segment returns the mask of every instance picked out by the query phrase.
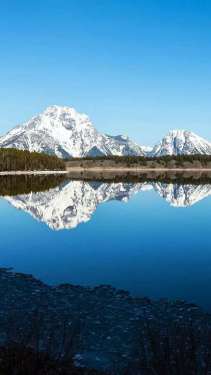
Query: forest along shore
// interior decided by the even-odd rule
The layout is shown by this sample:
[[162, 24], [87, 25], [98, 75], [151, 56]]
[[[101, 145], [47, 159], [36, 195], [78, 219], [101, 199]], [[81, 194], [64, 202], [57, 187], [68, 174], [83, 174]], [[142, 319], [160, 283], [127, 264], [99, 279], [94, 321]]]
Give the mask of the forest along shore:
[[52, 171], [65, 171], [65, 165], [64, 160], [52, 155], [48, 155], [43, 153], [34, 152], [30, 152], [25, 150], [18, 150], [13, 148], [9, 149], [4, 148], [0, 148], [0, 170], [3, 174], [7, 173], [37, 173], [39, 170], [39, 173], [48, 173]]
[[157, 157], [137, 156], [117, 156], [111, 155], [94, 157], [72, 158], [65, 160], [54, 155], [50, 155], [43, 153], [25, 151], [23, 150], [0, 148], [0, 174], [9, 173], [50, 173], [54, 172], [63, 173], [74, 170], [107, 171], [113, 170], [118, 171], [134, 171], [141, 172], [146, 170], [169, 171], [211, 171], [211, 155], [169, 155]]
[[211, 171], [211, 155], [180, 155], [176, 156], [172, 155], [173, 156], [150, 157], [136, 156], [117, 156], [95, 157], [77, 158], [66, 160], [65, 164], [67, 172], [68, 171], [76, 170], [81, 171], [85, 170], [94, 171], [109, 171], [113, 170], [121, 172], [131, 171], [142, 172], [146, 170], [151, 171], [157, 170], [158, 171], [181, 171], [179, 172], [188, 171], [192, 172], [205, 170], [207, 171]]

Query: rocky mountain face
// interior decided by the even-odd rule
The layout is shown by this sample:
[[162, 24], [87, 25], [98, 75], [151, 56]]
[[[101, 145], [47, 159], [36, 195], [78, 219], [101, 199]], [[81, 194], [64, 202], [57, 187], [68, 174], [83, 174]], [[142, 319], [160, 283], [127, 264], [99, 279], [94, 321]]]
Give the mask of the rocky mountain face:
[[132, 141], [126, 136], [112, 136], [99, 133], [95, 128], [87, 115], [79, 113], [73, 108], [69, 107], [63, 107], [54, 105], [49, 107], [41, 113], [22, 125], [16, 127], [0, 138], [0, 147], [11, 148], [9, 147], [20, 149], [47, 153], [51, 155], [56, 155], [62, 158], [110, 155], [117, 155], [121, 156], [128, 155], [154, 156], [187, 154], [185, 155], [198, 154], [206, 154], [211, 155], [211, 143], [191, 132], [183, 130], [174, 130], [169, 132], [161, 141], [161, 142], [153, 147], [145, 146], [141, 146]]
[[48, 191], [21, 195], [13, 197], [3, 197], [15, 207], [28, 213], [38, 220], [47, 224], [50, 228], [54, 230], [71, 229], [76, 227], [80, 224], [89, 221], [99, 205], [104, 202], [112, 200], [117, 200], [122, 202], [126, 202], [135, 194], [139, 192], [147, 193], [149, 190], [153, 189], [172, 206], [177, 207], [184, 207], [191, 206], [202, 199], [211, 195], [211, 185], [188, 185], [156, 183], [149, 184], [145, 183], [139, 183], [135, 184], [131, 183], [107, 183], [76, 181], [70, 181]]
[[183, 130], [173, 130], [168, 133], [161, 141], [158, 145], [155, 146], [149, 154], [152, 156], [175, 155], [183, 155], [200, 154], [211, 155], [211, 143], [191, 132]]
[[0, 138], [0, 147], [12, 147], [32, 151], [43, 152], [64, 158], [75, 157], [106, 155], [142, 155], [144, 154], [140, 146], [139, 146], [126, 137], [120, 136], [115, 137], [101, 134], [95, 129], [87, 115], [79, 113], [73, 108], [67, 107], [52, 106], [47, 108], [44, 112], [34, 117], [29, 121], [13, 129], [4, 136]]

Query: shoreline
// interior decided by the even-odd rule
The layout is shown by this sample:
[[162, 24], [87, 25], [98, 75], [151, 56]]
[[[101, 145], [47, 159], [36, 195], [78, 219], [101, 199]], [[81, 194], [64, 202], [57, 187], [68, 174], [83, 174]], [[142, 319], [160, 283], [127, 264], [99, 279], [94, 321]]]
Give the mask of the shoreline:
[[119, 168], [108, 168], [94, 167], [86, 168], [76, 167], [72, 167], [70, 168], [66, 168], [66, 170], [58, 170], [52, 171], [54, 170], [34, 171], [0, 171], [0, 176], [13, 175], [61, 175], [70, 174], [71, 172], [75, 172], [80, 173], [84, 172], [109, 173], [117, 173], [124, 172], [122, 173], [129, 172], [136, 173], [136, 172], [140, 173], [151, 172], [182, 172], [180, 173], [189, 172], [211, 172], [211, 168], [128, 168], [121, 167]]
[[128, 168], [130, 167], [123, 168], [125, 167], [117, 168], [108, 168], [92, 167], [88, 168], [76, 167], [70, 167], [66, 169], [68, 173], [72, 171], [82, 172], [86, 171], [97, 172], [117, 172], [121, 171], [126, 172], [149, 172], [147, 171], [153, 172], [151, 171], [168, 172], [172, 171], [175, 172], [186, 172], [184, 171], [193, 172], [202, 172], [206, 171], [211, 172], [211, 168]]
[[0, 172], [0, 176], [13, 175], [44, 175], [61, 174], [66, 174], [69, 172], [66, 170], [62, 170], [64, 171], [4, 171]]

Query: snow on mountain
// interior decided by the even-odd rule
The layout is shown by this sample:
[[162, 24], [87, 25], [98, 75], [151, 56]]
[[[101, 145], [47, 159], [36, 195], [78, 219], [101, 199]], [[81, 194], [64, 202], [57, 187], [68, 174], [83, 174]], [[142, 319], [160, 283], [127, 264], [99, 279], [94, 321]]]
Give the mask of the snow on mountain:
[[211, 155], [211, 143], [200, 137], [192, 132], [187, 131], [183, 130], [172, 130], [165, 136], [159, 144], [155, 146], [151, 152], [151, 156], [174, 155], [179, 155], [183, 154], [187, 155], [196, 154], [204, 154]]
[[107, 135], [105, 136], [106, 138], [105, 143], [106, 147], [110, 149], [110, 152], [114, 155], [144, 155], [144, 151], [141, 146], [140, 146], [136, 143], [130, 140], [130, 138], [126, 136], [121, 135], [115, 136], [111, 136]]
[[153, 146], [147, 146], [141, 145], [141, 147], [143, 151], [146, 155], [150, 155], [150, 154], [153, 150]]
[[131, 183], [108, 183], [76, 181], [70, 181], [48, 191], [21, 195], [9, 197], [4, 197], [8, 202], [18, 209], [25, 211], [36, 219], [46, 224], [53, 230], [71, 229], [76, 227], [81, 223], [89, 221], [96, 210], [99, 204], [112, 200], [118, 200], [122, 202], [126, 202], [135, 194], [139, 192], [147, 192], [153, 189], [171, 205], [175, 207], [186, 207], [194, 204], [202, 199], [211, 195], [211, 185], [187, 185], [156, 183], [149, 184], [147, 183], [139, 183], [135, 184]]
[[94, 127], [91, 121], [87, 115], [79, 113], [73, 108], [69, 107], [63, 107], [54, 105], [47, 108], [41, 113], [22, 125], [16, 127], [0, 138], [0, 147], [23, 149], [34, 151], [43, 152], [64, 158], [73, 157], [112, 155], [140, 155], [153, 156], [189, 154], [206, 154], [211, 155], [211, 143], [191, 132], [183, 130], [171, 130], [161, 141], [161, 142], [153, 147], [147, 146], [141, 146], [131, 140], [126, 136], [119, 135], [113, 136], [99, 133]]
[[56, 155], [63, 158], [70, 157], [80, 157], [88, 155], [94, 156], [101, 155], [143, 155], [142, 148], [127, 138], [122, 136], [113, 137], [107, 135], [101, 134], [95, 129], [87, 115], [79, 113], [73, 108], [56, 106], [50, 106], [43, 112], [22, 125], [15, 128], [9, 132], [4, 136], [0, 138], [0, 147], [12, 147], [32, 151], [43, 152]]

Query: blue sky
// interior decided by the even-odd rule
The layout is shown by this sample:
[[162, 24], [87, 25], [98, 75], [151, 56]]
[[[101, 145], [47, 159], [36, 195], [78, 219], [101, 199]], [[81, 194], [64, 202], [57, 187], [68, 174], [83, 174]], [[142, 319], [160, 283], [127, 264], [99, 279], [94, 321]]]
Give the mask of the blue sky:
[[78, 0], [38, 0], [34, 1], [18, 0], [2, 0], [0, 6], [0, 93], [1, 111], [0, 134], [43, 110], [47, 106], [53, 104], [74, 106], [77, 110], [89, 114], [95, 125], [100, 131], [112, 134], [126, 134], [141, 143], [152, 144], [159, 140], [169, 129], [178, 128], [189, 129], [211, 140], [211, 111], [210, 107], [211, 87], [211, 2], [207, 0]]

